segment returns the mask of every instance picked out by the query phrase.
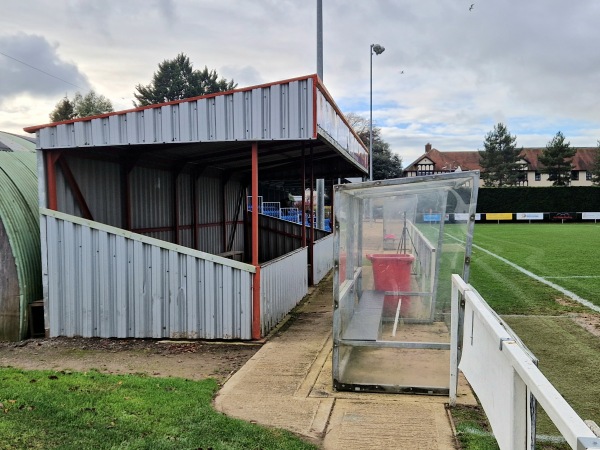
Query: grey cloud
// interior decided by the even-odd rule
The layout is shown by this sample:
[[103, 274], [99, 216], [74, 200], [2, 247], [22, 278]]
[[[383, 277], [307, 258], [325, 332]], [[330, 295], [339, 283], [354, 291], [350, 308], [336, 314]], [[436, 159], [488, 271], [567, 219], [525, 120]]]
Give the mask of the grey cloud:
[[228, 81], [233, 79], [237, 83], [239, 88], [261, 84], [267, 81], [274, 81], [272, 80], [265, 80], [260, 74], [256, 68], [249, 66], [240, 67], [236, 66], [225, 66], [218, 72], [219, 76], [227, 79]]
[[130, 24], [134, 22], [141, 24], [153, 24], [145, 32], [151, 33], [156, 32], [153, 28], [157, 22], [163, 25], [169, 30], [177, 29], [178, 23], [178, 4], [172, 0], [154, 0], [150, 1], [144, 0], [113, 1], [91, 2], [87, 0], [75, 0], [64, 5], [65, 13], [69, 20], [70, 26], [77, 29], [79, 33], [85, 34], [92, 30], [96, 41], [95, 45], [102, 41], [110, 45], [123, 45], [120, 41], [124, 36], [118, 30], [124, 25], [133, 28]]
[[76, 90], [85, 91], [89, 89], [90, 85], [86, 75], [81, 72], [75, 64], [62, 60], [57, 53], [57, 47], [52, 45], [42, 36], [19, 33], [20, 34], [0, 36], [0, 46], [1, 52], [25, 63], [21, 63], [0, 54], [0, 78], [2, 82], [0, 86], [0, 100], [16, 96], [25, 93], [49, 97], [63, 95], [68, 91], [72, 92]]
[[176, 25], [177, 19], [176, 10], [176, 6], [173, 0], [158, 0], [157, 5], [162, 17], [164, 17], [168, 25], [172, 27], [172, 26]]

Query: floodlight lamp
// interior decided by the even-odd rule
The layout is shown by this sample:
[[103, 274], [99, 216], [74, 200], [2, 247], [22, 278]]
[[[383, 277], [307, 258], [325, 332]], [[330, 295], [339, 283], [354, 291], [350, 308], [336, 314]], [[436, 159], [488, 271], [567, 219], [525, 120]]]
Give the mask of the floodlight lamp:
[[374, 52], [378, 55], [384, 52], [385, 48], [382, 46], [378, 44], [372, 44], [371, 47]]

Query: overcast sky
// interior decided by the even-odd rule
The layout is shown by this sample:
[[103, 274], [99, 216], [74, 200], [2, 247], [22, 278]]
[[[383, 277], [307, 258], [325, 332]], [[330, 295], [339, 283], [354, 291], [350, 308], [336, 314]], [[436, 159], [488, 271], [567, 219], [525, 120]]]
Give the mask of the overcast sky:
[[[600, 0], [373, 0], [367, 1], [323, 0], [324, 42], [324, 83], [343, 112], [369, 116], [369, 80], [370, 44], [377, 43], [385, 47], [385, 53], [373, 57], [373, 117], [384, 138], [407, 165], [423, 153], [427, 143], [442, 151], [482, 149], [485, 136], [499, 121], [505, 123], [520, 147], [545, 146], [559, 130], [573, 146], [595, 146], [600, 138], [600, 110], [597, 99], [600, 82]], [[23, 127], [48, 123], [48, 115], [61, 98], [92, 89], [112, 100], [115, 110], [131, 108], [136, 84], [148, 84], [159, 63], [182, 52], [188, 55], [195, 68], [216, 69], [220, 76], [236, 81], [242, 87], [316, 73], [316, 0], [38, 0], [16, 1], [0, 0], [0, 130], [24, 134]]]

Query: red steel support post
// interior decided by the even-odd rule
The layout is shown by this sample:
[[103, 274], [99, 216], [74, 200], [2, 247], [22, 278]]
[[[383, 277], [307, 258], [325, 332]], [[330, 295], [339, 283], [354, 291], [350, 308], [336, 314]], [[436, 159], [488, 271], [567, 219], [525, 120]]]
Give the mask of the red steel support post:
[[55, 164], [58, 159], [60, 155], [59, 153], [47, 151], [46, 154], [46, 173], [47, 177], [46, 181], [47, 193], [48, 208], [55, 211], [58, 209], [57, 200], [56, 173], [56, 168]]

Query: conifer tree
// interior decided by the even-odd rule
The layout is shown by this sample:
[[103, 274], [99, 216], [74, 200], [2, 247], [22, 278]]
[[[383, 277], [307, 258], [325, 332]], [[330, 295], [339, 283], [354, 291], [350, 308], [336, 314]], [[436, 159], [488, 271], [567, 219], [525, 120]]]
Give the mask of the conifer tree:
[[592, 181], [593, 185], [598, 186], [600, 186], [600, 139], [597, 143], [596, 155], [594, 160], [594, 164], [592, 168]]
[[516, 148], [516, 137], [511, 135], [504, 124], [498, 123], [491, 132], [486, 135], [484, 142], [484, 151], [479, 151], [480, 159], [480, 165], [482, 169], [481, 177], [486, 187], [499, 187], [514, 186], [520, 183], [525, 172], [521, 170], [522, 165], [519, 161], [519, 155], [522, 149]]
[[548, 180], [553, 182], [553, 186], [569, 186], [570, 184], [572, 167], [571, 160], [576, 154], [576, 150], [570, 147], [570, 142], [565, 142], [565, 136], [559, 131], [551, 141], [549, 141], [539, 158], [540, 163], [543, 165], [542, 172], [549, 175]]
[[234, 81], [228, 81], [224, 78], [218, 79], [217, 72], [206, 67], [202, 70], [194, 70], [189, 58], [184, 53], [180, 53], [173, 60], [165, 60], [158, 65], [158, 69], [153, 75], [152, 81], [146, 86], [139, 84], [134, 88], [138, 91], [134, 95], [138, 102], [133, 104], [137, 107], [194, 97], [213, 93], [226, 91], [234, 89], [237, 85]]

